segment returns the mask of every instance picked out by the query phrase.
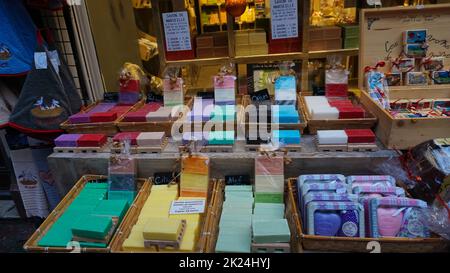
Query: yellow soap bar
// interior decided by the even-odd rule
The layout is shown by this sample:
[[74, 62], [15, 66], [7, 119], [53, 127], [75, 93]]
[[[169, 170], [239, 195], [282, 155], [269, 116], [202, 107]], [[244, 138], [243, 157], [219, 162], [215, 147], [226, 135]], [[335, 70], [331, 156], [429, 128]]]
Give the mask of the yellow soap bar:
[[124, 242], [122, 246], [123, 251], [134, 251], [141, 252], [146, 250], [144, 244], [144, 238], [142, 232], [143, 231], [137, 232], [134, 230], [136, 226], [134, 226], [128, 237]]
[[169, 210], [163, 208], [161, 209], [153, 208], [155, 209], [150, 209], [145, 211], [141, 211], [139, 217], [152, 218], [168, 218], [169, 214]]
[[144, 239], [149, 240], [176, 241], [182, 228], [182, 224], [181, 220], [176, 219], [164, 218], [150, 218], [145, 225], [143, 233]]
[[180, 245], [179, 251], [186, 251], [190, 252], [194, 251], [196, 244], [196, 234], [194, 233], [190, 233], [186, 232], [184, 235]]
[[169, 201], [161, 202], [151, 202], [145, 203], [142, 209], [142, 211], [145, 211], [155, 209], [164, 209], [169, 210], [171, 206], [173, 200]]
[[149, 197], [148, 197], [147, 201], [155, 199], [165, 200], [168, 199], [176, 199], [178, 196], [178, 190], [176, 191], [170, 191], [156, 190], [158, 191], [153, 191], [151, 192]]
[[151, 192], [159, 191], [168, 192], [178, 192], [178, 185], [176, 184], [172, 185], [153, 185], [151, 188]]
[[208, 176], [201, 174], [182, 173], [180, 178], [181, 184], [181, 190], [186, 187], [197, 188], [207, 188], [209, 180], [208, 181]]
[[197, 224], [200, 220], [200, 214], [173, 214], [169, 215], [169, 218], [175, 219], [186, 220], [188, 222], [197, 222]]

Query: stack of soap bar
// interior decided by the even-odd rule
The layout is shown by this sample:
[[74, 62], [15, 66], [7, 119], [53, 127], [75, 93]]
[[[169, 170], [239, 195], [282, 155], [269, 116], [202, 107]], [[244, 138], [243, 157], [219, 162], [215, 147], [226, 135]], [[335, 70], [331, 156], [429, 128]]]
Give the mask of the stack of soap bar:
[[345, 132], [348, 138], [348, 143], [375, 143], [375, 136], [371, 129], [346, 129]]
[[300, 144], [300, 134], [299, 130], [273, 130], [271, 134], [271, 139], [273, 144], [280, 146], [287, 145], [296, 145]]
[[158, 111], [150, 112], [146, 115], [146, 120], [149, 122], [153, 122], [170, 121], [174, 119], [173, 115], [172, 117], [172, 112], [173, 108], [171, 107], [162, 107], [157, 110]]
[[136, 141], [137, 145], [142, 147], [149, 146], [157, 147], [161, 146], [165, 137], [165, 132], [144, 132], [142, 133], [141, 133], [137, 136]]
[[272, 105], [271, 110], [272, 119], [271, 119], [273, 123], [299, 123], [299, 116], [298, 112], [295, 107], [296, 106], [290, 105]]
[[61, 135], [57, 138], [56, 138], [54, 142], [56, 147], [77, 147], [77, 140], [82, 136], [79, 134], [65, 134]]
[[251, 187], [233, 186], [225, 186], [225, 192], [226, 194], [219, 225], [219, 233], [215, 251], [218, 253], [249, 253], [251, 249], [251, 224], [252, 210], [254, 201], [252, 196]]
[[279, 243], [290, 243], [290, 230], [286, 219], [274, 219], [270, 220], [253, 220], [253, 242], [258, 244]]
[[131, 145], [137, 145], [137, 137], [142, 133], [138, 132], [120, 132], [122, 133], [118, 133], [113, 137], [113, 141], [116, 142], [124, 142], [125, 140], [129, 140]]
[[102, 147], [107, 141], [107, 136], [103, 134], [82, 134], [77, 140], [77, 147]]
[[348, 142], [348, 137], [344, 130], [318, 130], [317, 132], [318, 144], [323, 145], [346, 145]]
[[177, 219], [165, 218], [148, 218], [147, 222], [144, 227], [143, 232], [143, 236], [145, 240], [173, 241], [177, 241], [180, 233], [182, 229], [182, 224], [181, 220]]
[[268, 54], [268, 47], [266, 35], [265, 31], [261, 29], [257, 30], [253, 30], [251, 31], [247, 30], [235, 31], [235, 47], [236, 55], [238, 56], [259, 55], [263, 55]]
[[[108, 183], [93, 181], [85, 184], [80, 192], [52, 225], [49, 229], [38, 242], [38, 246], [45, 247], [66, 247], [73, 237], [72, 230], [75, 229], [75, 235], [89, 238], [93, 237], [103, 239], [111, 229], [112, 221], [112, 217], [119, 217], [119, 223], [123, 217], [119, 216], [125, 214], [130, 204], [125, 200], [114, 200], [111, 204], [107, 193]], [[81, 241], [80, 246], [89, 248], [96, 247], [105, 248], [109, 242], [96, 243]]]
[[209, 134], [208, 144], [211, 145], [233, 145], [234, 143], [235, 131], [210, 131]]
[[147, 118], [146, 117], [148, 113], [157, 111], [161, 106], [159, 103], [151, 102], [147, 104], [140, 108], [136, 111], [128, 113], [125, 115], [123, 121], [126, 122], [146, 122]]
[[224, 122], [234, 121], [235, 120], [236, 112], [235, 105], [215, 105], [214, 108], [213, 112], [211, 114], [211, 120], [215, 121]]
[[182, 167], [180, 181], [180, 196], [185, 197], [200, 197], [205, 198], [207, 197], [209, 181], [209, 158], [202, 156], [195, 155], [193, 156], [184, 156], [182, 159]]
[[164, 101], [164, 106], [174, 106], [183, 105], [184, 101], [183, 82], [182, 78], [177, 78], [175, 83], [170, 81], [172, 80], [168, 79], [163, 79]]
[[214, 79], [214, 100], [215, 104], [220, 105], [235, 105], [235, 76], [225, 76], [221, 77], [215, 76]]
[[203, 99], [199, 97], [194, 98], [194, 103], [192, 109], [193, 110], [188, 113], [188, 120], [192, 121], [193, 122], [206, 122], [206, 121], [210, 120], [212, 111], [213, 111], [214, 107], [214, 100], [210, 99]]
[[276, 79], [274, 89], [275, 87], [275, 100], [277, 104], [288, 104], [295, 105], [296, 103], [297, 98], [296, 89], [296, 80], [294, 76], [281, 76]]
[[279, 156], [272, 157], [260, 156], [255, 159], [255, 196], [256, 202], [269, 203], [279, 203], [283, 202], [284, 186], [284, 162], [283, 157]]

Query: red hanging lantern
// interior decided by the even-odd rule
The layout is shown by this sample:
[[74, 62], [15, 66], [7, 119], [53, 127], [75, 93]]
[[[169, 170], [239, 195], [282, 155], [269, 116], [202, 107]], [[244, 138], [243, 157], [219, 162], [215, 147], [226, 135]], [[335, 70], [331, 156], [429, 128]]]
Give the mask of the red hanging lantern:
[[245, 12], [247, 4], [246, 0], [226, 0], [226, 11], [231, 15], [234, 17], [238, 17], [242, 15]]

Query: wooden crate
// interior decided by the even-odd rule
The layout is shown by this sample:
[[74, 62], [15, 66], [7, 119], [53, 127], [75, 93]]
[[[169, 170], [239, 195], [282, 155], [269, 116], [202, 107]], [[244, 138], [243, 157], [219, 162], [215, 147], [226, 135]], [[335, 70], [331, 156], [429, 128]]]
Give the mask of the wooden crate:
[[[104, 134], [108, 136], [112, 136], [116, 134], [119, 130], [117, 126], [117, 122], [121, 120], [128, 112], [133, 111], [141, 107], [141, 106], [146, 100], [142, 99], [133, 106], [124, 114], [116, 119], [116, 121], [108, 122], [84, 123], [71, 124], [69, 120], [67, 120], [60, 125], [61, 128], [69, 133], [92, 134]], [[98, 101], [90, 105], [84, 110], [80, 111], [82, 113], [88, 112], [98, 104], [102, 101]]]
[[297, 192], [297, 178], [290, 178], [287, 185], [288, 189], [286, 204], [291, 212], [291, 216], [296, 218], [291, 220], [299, 234], [298, 240], [303, 250], [325, 251], [342, 252], [370, 252], [372, 248], [366, 249], [369, 242], [379, 243], [383, 254], [389, 252], [400, 253], [406, 252], [410, 253], [443, 252], [447, 251], [448, 243], [443, 239], [438, 237], [430, 238], [420, 238], [416, 239], [404, 238], [353, 238], [341, 237], [323, 236], [309, 235], [303, 232], [302, 219], [298, 216], [301, 215], [298, 205]]
[[[116, 236], [112, 239], [111, 246], [111, 252], [116, 253], [131, 253], [122, 249], [123, 242], [128, 238], [132, 228], [138, 220], [141, 211], [151, 192], [151, 185], [150, 187], [144, 188], [139, 192], [132, 208], [128, 212], [124, 218], [116, 233]], [[210, 214], [214, 212], [218, 208], [214, 208], [214, 192], [216, 185], [219, 181], [212, 179], [210, 182], [207, 203], [205, 210], [207, 210], [203, 214], [200, 221], [201, 229], [195, 251], [201, 253], [206, 251], [206, 243], [211, 233], [209, 230], [209, 220], [211, 216]], [[157, 251], [149, 250], [147, 252], [155, 252]], [[168, 252], [163, 250], [160, 252]], [[169, 251], [173, 253], [177, 251]]]
[[[166, 136], [172, 136], [172, 127], [176, 121], [148, 122], [127, 122], [123, 121], [125, 116], [123, 116], [118, 120], [117, 125], [121, 132], [136, 132], [134, 131], [143, 132], [165, 132]], [[193, 97], [185, 97], [185, 104], [183, 104], [192, 109]], [[137, 110], [145, 105], [145, 103], [142, 103], [131, 112], [137, 111]], [[181, 119], [184, 117], [182, 116], [179, 118]]]
[[308, 129], [310, 134], [316, 134], [318, 130], [332, 130], [355, 129], [369, 129], [375, 126], [377, 119], [376, 117], [366, 105], [361, 102], [361, 105], [364, 109], [366, 113], [366, 118], [341, 119], [327, 120], [313, 120], [309, 114], [309, 110], [307, 104], [302, 96], [300, 100], [302, 105], [301, 108], [306, 119], [308, 125]]
[[[361, 14], [359, 69], [359, 86], [360, 90], [365, 90], [364, 70], [365, 66], [372, 66], [379, 60], [387, 61], [387, 65], [379, 70], [387, 72], [390, 66], [387, 60], [390, 55], [393, 59], [398, 57], [402, 49], [401, 35], [404, 30], [427, 29], [429, 48], [428, 52], [445, 56], [444, 63], [446, 68], [450, 68], [450, 47], [447, 41], [450, 41], [450, 32], [448, 28], [450, 21], [450, 4], [440, 4], [438, 5], [427, 5], [420, 9], [413, 7], [398, 7], [363, 10]], [[390, 113], [382, 108], [364, 92], [361, 92], [361, 101], [378, 119], [378, 125], [376, 129], [376, 134], [383, 144], [389, 148], [406, 149], [433, 138], [448, 137], [450, 133], [450, 118], [446, 117], [430, 118], [393, 118]], [[421, 99], [450, 98], [450, 85], [430, 85], [422, 87], [405, 86], [389, 87], [389, 99]]]
[[[307, 122], [304, 114], [301, 108], [302, 108], [300, 101], [301, 96], [298, 93], [297, 98], [297, 108], [299, 115], [299, 123], [294, 124], [290, 124], [282, 123], [276, 124], [280, 130], [299, 130], [302, 135], [307, 125]], [[242, 116], [242, 122], [240, 125], [245, 132], [246, 136], [251, 128], [257, 130], [260, 124], [265, 125], [270, 132], [273, 123], [269, 124], [259, 123], [250, 122], [248, 116], [247, 112], [243, 111]], [[250, 96], [246, 95], [243, 99], [243, 104], [244, 110], [247, 106], [252, 104]], [[274, 104], [274, 98], [271, 96], [272, 104]], [[269, 108], [270, 110], [270, 105]]]
[[[74, 250], [70, 248], [54, 247], [44, 247], [38, 246], [38, 243], [52, 226], [65, 211], [81, 191], [88, 182], [94, 180], [107, 179], [107, 176], [99, 175], [83, 175], [73, 187], [48, 216], [46, 219], [27, 241], [24, 245], [24, 249], [28, 252], [39, 252], [44, 253], [55, 252], [71, 252]], [[116, 230], [114, 235], [110, 242], [106, 248], [80, 248], [80, 252], [105, 253], [110, 252], [111, 247], [115, 237], [125, 219], [125, 217], [122, 222]], [[150, 187], [151, 182], [147, 179], [137, 179], [137, 187], [142, 191]], [[126, 215], [132, 210], [138, 200], [137, 196]]]

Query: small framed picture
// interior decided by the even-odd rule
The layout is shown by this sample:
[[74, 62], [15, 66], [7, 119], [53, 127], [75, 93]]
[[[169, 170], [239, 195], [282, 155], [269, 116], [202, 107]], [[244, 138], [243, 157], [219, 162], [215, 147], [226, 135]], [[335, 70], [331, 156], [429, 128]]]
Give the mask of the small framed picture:
[[427, 49], [423, 44], [407, 44], [404, 49], [405, 53], [408, 57], [415, 58], [422, 58], [426, 57]]
[[427, 58], [423, 60], [422, 64], [425, 71], [438, 71], [443, 69], [444, 67], [444, 57], [430, 57], [432, 58]]
[[397, 68], [398, 71], [404, 73], [408, 72], [414, 69], [415, 67], [415, 58], [403, 58], [398, 61], [397, 67], [393, 67], [396, 68]]
[[403, 32], [403, 44], [422, 44], [426, 42], [427, 34], [427, 30], [425, 29], [419, 29], [417, 30], [408, 30]]
[[431, 75], [432, 75], [432, 83], [435, 84], [450, 84], [450, 71], [433, 71]]
[[398, 72], [390, 72], [392, 73], [387, 73], [385, 74], [386, 80], [387, 85], [390, 86], [401, 86], [402, 84], [402, 73]]
[[415, 86], [422, 85], [428, 85], [428, 77], [426, 73], [422, 72], [410, 72], [406, 73], [406, 85], [417, 85]]

